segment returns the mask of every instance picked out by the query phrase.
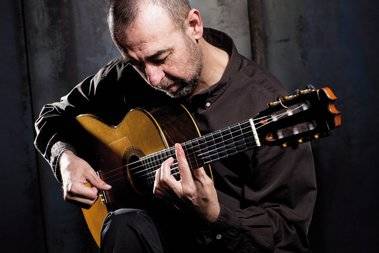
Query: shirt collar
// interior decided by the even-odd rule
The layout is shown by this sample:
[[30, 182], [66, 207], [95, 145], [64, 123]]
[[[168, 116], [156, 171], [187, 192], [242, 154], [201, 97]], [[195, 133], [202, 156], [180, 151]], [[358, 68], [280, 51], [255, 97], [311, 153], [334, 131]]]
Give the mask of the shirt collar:
[[223, 93], [231, 83], [229, 80], [232, 78], [232, 73], [236, 73], [240, 67], [242, 62], [242, 56], [238, 52], [233, 41], [229, 36], [222, 32], [211, 28], [204, 28], [204, 39], [211, 44], [227, 52], [229, 56], [229, 60], [224, 72], [221, 78], [217, 83], [213, 85], [208, 89], [201, 92], [189, 98], [184, 99], [184, 103], [192, 107], [197, 107], [202, 106], [206, 103], [214, 103]]

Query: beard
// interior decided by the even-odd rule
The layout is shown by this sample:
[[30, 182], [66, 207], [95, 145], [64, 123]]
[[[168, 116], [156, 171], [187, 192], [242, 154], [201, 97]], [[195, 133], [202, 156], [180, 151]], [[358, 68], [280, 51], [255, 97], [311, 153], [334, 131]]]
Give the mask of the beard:
[[[177, 98], [186, 97], [192, 95], [195, 90], [198, 86], [199, 75], [195, 75], [189, 79], [173, 78], [169, 77], [165, 77], [165, 79], [156, 87], [155, 88], [165, 93], [169, 96], [173, 98]], [[172, 91], [172, 87], [176, 87], [174, 91]]]
[[[165, 93], [169, 96], [173, 98], [179, 98], [191, 96], [194, 92], [198, 86], [201, 72], [202, 70], [202, 55], [200, 50], [192, 40], [186, 36], [184, 40], [187, 50], [187, 60], [185, 66], [188, 66], [186, 70], [187, 75], [183, 78], [180, 77], [166, 76], [155, 88]], [[173, 91], [173, 87], [175, 87]]]

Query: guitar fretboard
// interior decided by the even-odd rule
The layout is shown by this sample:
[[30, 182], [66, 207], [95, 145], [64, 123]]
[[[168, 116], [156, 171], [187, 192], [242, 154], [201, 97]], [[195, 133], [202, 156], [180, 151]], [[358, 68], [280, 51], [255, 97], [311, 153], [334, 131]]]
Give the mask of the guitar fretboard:
[[[186, 154], [186, 157], [190, 168], [195, 169], [210, 163], [236, 154], [250, 149], [257, 146], [257, 144], [255, 140], [251, 122], [249, 120], [235, 124], [225, 128], [196, 138], [181, 144]], [[175, 157], [175, 148], [171, 147], [151, 154], [140, 159], [142, 174], [153, 183], [154, 179], [155, 171], [160, 168], [161, 164], [170, 157]], [[172, 174], [178, 174], [176, 159], [172, 169]]]

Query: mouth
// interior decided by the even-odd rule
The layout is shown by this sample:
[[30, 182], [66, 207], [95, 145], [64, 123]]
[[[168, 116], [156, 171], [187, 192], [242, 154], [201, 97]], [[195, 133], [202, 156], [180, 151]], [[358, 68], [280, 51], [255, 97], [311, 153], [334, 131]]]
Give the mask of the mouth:
[[179, 85], [178, 85], [174, 83], [175, 84], [172, 84], [167, 87], [166, 88], [167, 91], [171, 93], [175, 93], [179, 88]]
[[174, 94], [180, 89], [180, 84], [176, 83], [177, 82], [173, 82], [171, 83], [166, 86], [162, 86], [158, 89], [164, 90], [164, 91], [169, 93]]

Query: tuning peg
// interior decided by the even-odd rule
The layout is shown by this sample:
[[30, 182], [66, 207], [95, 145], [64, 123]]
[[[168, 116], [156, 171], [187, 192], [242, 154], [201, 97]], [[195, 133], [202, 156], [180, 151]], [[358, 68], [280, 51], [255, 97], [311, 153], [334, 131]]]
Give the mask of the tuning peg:
[[287, 143], [283, 143], [282, 146], [283, 148], [287, 148], [288, 146], [288, 144]]
[[277, 106], [281, 103], [278, 101], [273, 101], [275, 102], [271, 102], [267, 105], [271, 108], [272, 108]]
[[300, 143], [300, 144], [304, 142], [303, 138], [299, 138], [301, 139], [298, 139], [298, 143]]
[[320, 138], [320, 135], [319, 134], [315, 134], [313, 137], [315, 138], [313, 139], [317, 139], [316, 140]]

